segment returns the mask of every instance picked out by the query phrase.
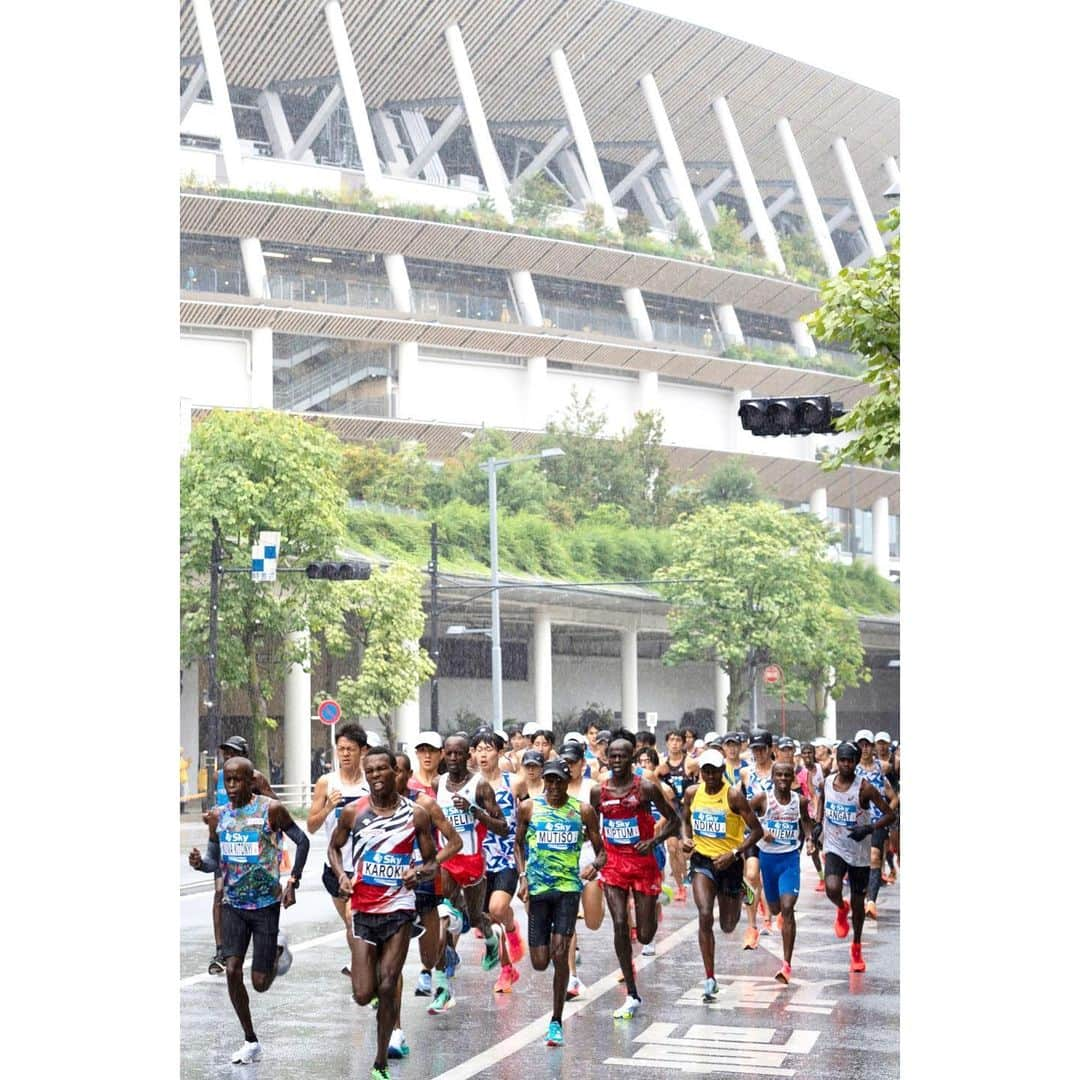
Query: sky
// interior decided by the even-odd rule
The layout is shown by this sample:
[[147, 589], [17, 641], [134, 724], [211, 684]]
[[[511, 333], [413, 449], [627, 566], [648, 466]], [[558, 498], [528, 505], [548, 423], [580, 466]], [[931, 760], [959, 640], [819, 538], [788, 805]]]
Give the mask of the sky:
[[883, 44], [895, 40], [896, 9], [884, 4], [841, 2], [792, 2], [788, 0], [775, 0], [767, 5], [700, 0], [626, 0], [631, 4], [713, 29], [837, 74], [896, 97], [900, 97], [903, 48]]

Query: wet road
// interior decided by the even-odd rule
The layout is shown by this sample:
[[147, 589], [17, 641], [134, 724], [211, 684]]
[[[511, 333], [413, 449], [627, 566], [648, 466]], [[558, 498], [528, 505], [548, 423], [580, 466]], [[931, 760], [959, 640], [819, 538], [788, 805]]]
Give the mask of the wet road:
[[[848, 941], [837, 940], [832, 929], [834, 910], [823, 894], [813, 892], [817, 874], [805, 857], [792, 985], [785, 987], [773, 979], [781, 953], [779, 933], [763, 934], [757, 951], [741, 950], [743, 923], [730, 938], [717, 931], [717, 977], [723, 992], [713, 1005], [699, 1000], [702, 976], [693, 903], [668, 905], [656, 940], [657, 956], [636, 958], [644, 1007], [633, 1021], [613, 1021], [610, 1014], [623, 998], [608, 920], [595, 934], [581, 928], [579, 973], [589, 990], [564, 1011], [565, 1047], [551, 1050], [542, 1044], [550, 1014], [550, 973], [534, 973], [523, 960], [520, 979], [509, 996], [491, 993], [496, 974], [481, 971], [482, 942], [468, 935], [458, 947], [464, 961], [455, 980], [456, 1008], [439, 1017], [426, 1015], [428, 999], [412, 996], [419, 965], [415, 943], [406, 966], [403, 1023], [412, 1054], [403, 1061], [389, 1063], [392, 1076], [445, 1079], [573, 1076], [575, 1080], [626, 1075], [695, 1074], [891, 1080], [899, 1075], [899, 885], [881, 888], [878, 924], [868, 921], [864, 938], [865, 974], [848, 974]], [[263, 995], [251, 994], [253, 1019], [265, 1052], [260, 1064], [234, 1067], [228, 1060], [243, 1038], [228, 1001], [224, 978], [205, 974], [212, 951], [209, 891], [181, 896], [181, 1076], [188, 1080], [242, 1076], [270, 1080], [369, 1077], [374, 1054], [375, 1012], [352, 1003], [349, 980], [339, 973], [347, 958], [343, 929], [319, 880], [322, 847], [316, 837], [298, 902], [281, 918], [295, 956], [293, 968]]]

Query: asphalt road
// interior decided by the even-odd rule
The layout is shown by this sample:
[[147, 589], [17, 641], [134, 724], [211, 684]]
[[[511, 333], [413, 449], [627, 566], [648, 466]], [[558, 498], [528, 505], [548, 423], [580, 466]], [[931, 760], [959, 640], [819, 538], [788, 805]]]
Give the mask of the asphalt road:
[[[723, 992], [714, 1004], [701, 1003], [702, 970], [696, 936], [696, 910], [692, 902], [668, 905], [656, 940], [657, 956], [636, 958], [644, 1007], [633, 1021], [612, 1021], [611, 1012], [623, 999], [608, 921], [594, 934], [581, 927], [579, 973], [589, 990], [564, 1013], [565, 1047], [553, 1050], [543, 1044], [550, 1013], [550, 973], [535, 973], [524, 959], [520, 979], [509, 996], [492, 994], [496, 972], [481, 971], [482, 942], [468, 935], [459, 946], [463, 961], [455, 981], [456, 1008], [441, 1016], [427, 1016], [428, 999], [411, 994], [420, 968], [415, 943], [406, 966], [403, 1022], [411, 1053], [404, 1061], [389, 1062], [392, 1076], [451, 1080], [572, 1076], [577, 1080], [628, 1075], [694, 1074], [890, 1080], [899, 1076], [899, 885], [881, 888], [878, 924], [868, 921], [864, 939], [865, 974], [848, 974], [848, 940], [837, 941], [832, 928], [834, 908], [814, 887], [817, 875], [805, 857], [792, 983], [787, 988], [773, 979], [782, 955], [779, 933], [763, 934], [757, 951], [741, 950], [743, 923], [730, 938], [717, 931], [716, 975]], [[244, 1076], [272, 1080], [368, 1077], [374, 1055], [375, 1011], [352, 1003], [349, 980], [339, 972], [348, 959], [343, 929], [319, 880], [323, 852], [315, 841], [297, 904], [282, 916], [295, 958], [291, 971], [262, 995], [251, 993], [253, 1019], [265, 1052], [261, 1062], [248, 1067], [228, 1064], [243, 1037], [228, 1000], [224, 977], [207, 975], [206, 966], [213, 951], [209, 891], [181, 895], [181, 1076], [187, 1080]]]

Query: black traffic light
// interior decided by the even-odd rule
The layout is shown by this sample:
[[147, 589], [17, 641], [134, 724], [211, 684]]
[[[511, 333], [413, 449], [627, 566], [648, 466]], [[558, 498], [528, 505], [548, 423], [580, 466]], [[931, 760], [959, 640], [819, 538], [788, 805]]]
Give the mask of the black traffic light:
[[757, 436], [828, 434], [835, 433], [833, 422], [845, 413], [844, 406], [825, 395], [805, 397], [789, 397], [746, 399], [740, 403], [738, 413], [743, 429]]
[[349, 580], [368, 580], [371, 575], [371, 564], [365, 561], [352, 560], [348, 561], [332, 561], [314, 562], [307, 565], [306, 570], [306, 576], [310, 579], [320, 579], [340, 581]]

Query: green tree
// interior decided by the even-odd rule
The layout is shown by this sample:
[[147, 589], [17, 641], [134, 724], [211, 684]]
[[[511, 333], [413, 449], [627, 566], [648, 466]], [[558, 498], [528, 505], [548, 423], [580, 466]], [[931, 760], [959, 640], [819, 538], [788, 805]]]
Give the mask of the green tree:
[[542, 226], [556, 209], [567, 205], [567, 198], [564, 192], [541, 172], [528, 178], [521, 186], [518, 193], [512, 201], [515, 218], [529, 221]]
[[[523, 452], [514, 450], [509, 435], [498, 429], [486, 428], [479, 431], [456, 460], [444, 464], [442, 482], [448, 486], [452, 496], [474, 505], [487, 507], [488, 502], [488, 473], [481, 467], [489, 458], [504, 459], [518, 456]], [[509, 513], [529, 512], [544, 513], [547, 502], [555, 493], [539, 461], [525, 461], [504, 467], [498, 471], [498, 506], [501, 511]]]
[[[843, 464], [898, 465], [900, 449], [900, 242], [899, 235], [885, 255], [871, 260], [859, 269], [845, 268], [821, 287], [821, 306], [805, 319], [812, 335], [824, 343], [846, 346], [866, 359], [867, 370], [862, 380], [876, 391], [858, 402], [836, 425], [839, 431], [858, 433], [853, 440], [826, 458], [822, 468], [835, 469]], [[897, 207], [880, 226], [883, 231], [899, 232], [900, 212]]]
[[672, 605], [668, 618], [672, 644], [663, 661], [667, 664], [714, 659], [730, 677], [727, 724], [734, 728], [761, 666], [781, 657], [805, 657], [829, 610], [829, 581], [825, 570], [828, 530], [811, 515], [792, 513], [769, 501], [705, 507], [674, 525], [672, 562], [655, 575], [670, 582], [659, 590]]
[[426, 487], [433, 471], [427, 460], [424, 443], [407, 441], [397, 446], [389, 444], [349, 446], [343, 449], [343, 480], [350, 496], [370, 502], [380, 502], [407, 508], [422, 509], [427, 507]]
[[615, 467], [610, 479], [610, 501], [628, 508], [633, 523], [639, 525], [660, 523], [664, 517], [671, 487], [670, 468], [667, 454], [663, 447], [664, 424], [662, 414], [657, 410], [635, 413], [635, 422], [631, 429], [622, 433], [616, 444]]
[[757, 501], [763, 498], [757, 473], [740, 459], [736, 458], [724, 462], [713, 471], [706, 480], [701, 492], [702, 502], [708, 505], [725, 505], [731, 503], [748, 503]]
[[735, 210], [723, 205], [716, 206], [717, 220], [709, 229], [709, 236], [715, 252], [725, 254], [745, 256], [751, 256], [751, 247], [742, 234], [742, 225]]

